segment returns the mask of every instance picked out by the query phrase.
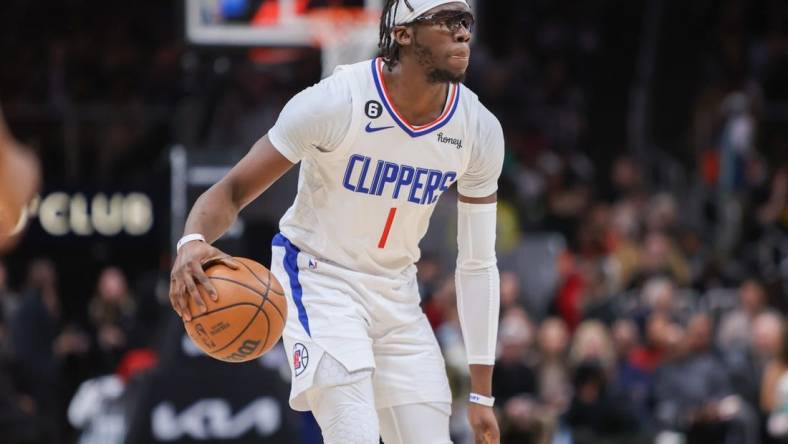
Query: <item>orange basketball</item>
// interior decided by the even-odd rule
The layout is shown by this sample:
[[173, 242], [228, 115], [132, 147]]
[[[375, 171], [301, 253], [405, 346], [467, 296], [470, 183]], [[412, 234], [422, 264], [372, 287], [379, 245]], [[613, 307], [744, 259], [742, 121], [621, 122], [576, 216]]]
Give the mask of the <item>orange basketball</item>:
[[218, 299], [215, 303], [202, 288], [201, 291], [208, 310], [204, 313], [199, 313], [193, 302], [189, 302], [193, 320], [184, 322], [186, 330], [194, 343], [207, 354], [219, 360], [230, 362], [246, 362], [257, 358], [272, 348], [281, 337], [287, 315], [287, 303], [281, 285], [266, 267], [249, 259], [241, 258], [234, 258], [241, 266], [236, 271], [222, 264], [211, 265], [205, 272], [217, 290]]

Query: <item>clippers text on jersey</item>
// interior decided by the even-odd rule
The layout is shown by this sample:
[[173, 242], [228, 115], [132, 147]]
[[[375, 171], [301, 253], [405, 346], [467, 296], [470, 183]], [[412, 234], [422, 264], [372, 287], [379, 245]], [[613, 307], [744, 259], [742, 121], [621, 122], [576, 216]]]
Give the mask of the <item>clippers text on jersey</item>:
[[343, 186], [350, 191], [375, 196], [389, 196], [394, 199], [402, 198], [414, 204], [429, 205], [436, 203], [441, 194], [447, 190], [457, 179], [457, 173], [453, 171], [444, 171], [399, 164], [383, 160], [376, 161], [369, 157], [354, 153], [349, 159], [344, 175]]

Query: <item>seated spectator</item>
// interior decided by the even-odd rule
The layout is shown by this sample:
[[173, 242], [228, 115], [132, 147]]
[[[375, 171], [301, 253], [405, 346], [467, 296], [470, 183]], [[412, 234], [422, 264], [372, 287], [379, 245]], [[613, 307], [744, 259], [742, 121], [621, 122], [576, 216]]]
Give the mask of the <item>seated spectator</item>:
[[122, 271], [115, 267], [107, 267], [101, 272], [97, 284], [96, 293], [89, 304], [89, 317], [96, 331], [97, 341], [106, 369], [110, 370], [116, 366], [120, 358], [128, 348], [135, 322], [136, 308], [136, 303], [129, 290], [126, 278]]
[[565, 323], [571, 333], [582, 320], [582, 310], [583, 298], [587, 285], [587, 278], [585, 274], [583, 261], [576, 256], [572, 251], [568, 250], [562, 253], [558, 258], [557, 263], [557, 270], [559, 277], [559, 283], [554, 301], [555, 311]]
[[662, 276], [650, 277], [641, 287], [633, 289], [629, 294], [631, 295], [626, 302], [628, 303], [630, 308], [627, 312], [632, 319], [636, 322], [646, 341], [649, 339], [649, 320], [657, 315], [666, 319], [669, 324], [677, 320], [677, 309], [676, 284], [672, 279]]
[[20, 370], [10, 354], [10, 349], [7, 324], [4, 318], [0, 316], [0, 431], [3, 443], [14, 444], [50, 444], [52, 430], [39, 416], [34, 399], [29, 395], [30, 389], [20, 376]]
[[40, 417], [31, 397], [19, 392], [18, 383], [14, 377], [10, 362], [4, 357], [0, 357], [0, 431], [2, 431], [2, 442], [6, 444], [52, 444], [52, 425]]
[[686, 260], [681, 254], [674, 241], [667, 233], [660, 231], [651, 231], [645, 237], [638, 259], [638, 271], [632, 277], [629, 287], [636, 287], [641, 283], [655, 276], [668, 276], [673, 280], [681, 285], [689, 284], [691, 278], [690, 267]]
[[134, 387], [134, 378], [156, 366], [157, 358], [156, 353], [149, 349], [137, 349], [130, 351], [123, 356], [115, 373], [96, 377], [83, 382], [71, 400], [68, 407], [68, 419], [71, 425], [81, 431], [78, 444], [121, 444], [125, 442], [127, 427], [126, 418], [130, 417], [134, 406]]
[[723, 360], [735, 392], [753, 406], [759, 404], [761, 378], [767, 365], [778, 353], [781, 327], [781, 316], [767, 309], [765, 303], [765, 296], [762, 286], [756, 281], [750, 280], [743, 283], [739, 289], [740, 306], [723, 317], [721, 326], [717, 336], [717, 343], [719, 347], [719, 356]]
[[28, 274], [27, 291], [11, 324], [11, 349], [25, 379], [22, 383], [30, 387], [36, 411], [53, 421], [51, 427], [60, 427], [59, 421], [63, 418], [61, 397], [69, 378], [76, 378], [80, 375], [70, 374], [65, 369], [70, 359], [85, 356], [90, 348], [90, 340], [77, 325], [65, 323], [61, 314], [60, 299], [57, 283], [57, 274], [54, 265], [49, 260], [39, 259], [32, 262]]
[[8, 324], [16, 313], [20, 303], [19, 295], [11, 290], [8, 286], [8, 276], [7, 269], [4, 263], [0, 260], [0, 321], [3, 321]]
[[680, 338], [680, 331], [679, 327], [663, 314], [655, 313], [648, 318], [646, 329], [646, 340], [645, 344], [638, 346], [630, 353], [629, 360], [630, 364], [636, 369], [650, 376], [663, 361], [666, 350], [670, 345], [674, 345]]
[[499, 328], [500, 346], [500, 355], [496, 362], [493, 377], [493, 394], [501, 410], [501, 423], [502, 443], [529, 442], [544, 442], [552, 433], [555, 418], [544, 408], [536, 397], [536, 376], [533, 368], [528, 361], [528, 354], [534, 342], [534, 329], [525, 311], [518, 308], [510, 308], [504, 315]]
[[761, 387], [761, 409], [763, 413], [769, 416], [768, 423], [768, 432], [771, 437], [783, 439], [788, 439], [788, 327], [783, 323], [780, 352], [768, 365], [765, 371]]
[[521, 290], [521, 286], [519, 278], [515, 272], [511, 271], [501, 271], [500, 276], [500, 299], [501, 313], [505, 313], [509, 309], [519, 307], [522, 303]]
[[784, 320], [782, 316], [775, 312], [767, 311], [756, 317], [753, 323], [751, 345], [755, 354], [756, 359], [765, 365], [774, 359], [777, 358], [782, 348], [782, 335]]
[[430, 301], [440, 282], [442, 271], [439, 260], [433, 255], [424, 251], [421, 257], [417, 264], [419, 293], [422, 299], [422, 306], [427, 305]]
[[583, 359], [574, 370], [574, 394], [569, 408], [565, 416], [567, 422], [573, 430], [573, 440], [574, 444], [631, 443], [637, 441], [638, 427], [638, 419], [635, 412], [624, 395], [609, 385], [609, 373], [602, 364], [593, 359]]
[[605, 325], [598, 321], [585, 321], [579, 325], [574, 337], [569, 353], [569, 363], [572, 368], [578, 368], [582, 363], [594, 361], [599, 366], [610, 376], [615, 368], [616, 360], [615, 349], [609, 331]]
[[500, 322], [499, 335], [500, 340], [499, 345], [500, 354], [495, 364], [493, 379], [494, 384], [493, 388], [494, 396], [501, 405], [505, 405], [508, 400], [514, 396], [524, 394], [532, 396], [536, 395], [536, 378], [534, 370], [528, 361], [528, 353], [534, 342], [534, 327], [523, 309], [509, 309]]
[[601, 261], [589, 264], [586, 273], [588, 281], [582, 301], [582, 306], [583, 318], [587, 320], [592, 319], [600, 321], [609, 326], [615, 321], [618, 311], [618, 305], [619, 301], [611, 291], [611, 286], [612, 276], [607, 273], [603, 264]]
[[537, 386], [539, 390], [539, 398], [548, 405], [560, 412], [565, 409], [569, 400], [570, 386], [567, 356], [570, 337], [567, 325], [559, 318], [549, 318], [542, 323], [538, 333], [538, 349], [540, 361], [537, 367]]
[[[612, 290], [620, 292], [638, 270], [639, 245], [636, 240], [639, 228], [638, 211], [637, 206], [632, 200], [623, 200], [616, 203], [613, 207], [610, 228], [609, 226], [608, 240], [611, 249], [610, 262], [613, 275]], [[626, 161], [619, 160], [614, 166], [614, 174], [621, 169], [628, 169]]]
[[615, 347], [617, 363], [616, 364], [614, 385], [620, 391], [627, 394], [630, 402], [640, 418], [645, 418], [649, 417], [648, 404], [651, 391], [652, 375], [634, 366], [629, 358], [633, 351], [640, 343], [637, 327], [633, 320], [625, 319], [619, 319], [612, 326], [612, 339]]
[[649, 311], [649, 314], [656, 313], [672, 318], [676, 309], [676, 290], [674, 282], [671, 279], [662, 277], [656, 277], [648, 280], [644, 283], [641, 295], [642, 301], [646, 306]]
[[724, 315], [720, 323], [717, 338], [717, 342], [722, 348], [733, 347], [747, 347], [750, 343], [750, 337], [752, 330], [752, 324], [756, 317], [766, 309], [766, 296], [762, 285], [758, 281], [750, 279], [742, 283], [738, 290], [738, 305], [736, 309]]
[[685, 433], [687, 443], [732, 443], [757, 444], [759, 440], [757, 420], [750, 406], [734, 393], [721, 363], [711, 351], [713, 324], [711, 318], [705, 314], [696, 314], [691, 319], [680, 341], [673, 341], [667, 352], [668, 359], [655, 373], [655, 416], [660, 428]]

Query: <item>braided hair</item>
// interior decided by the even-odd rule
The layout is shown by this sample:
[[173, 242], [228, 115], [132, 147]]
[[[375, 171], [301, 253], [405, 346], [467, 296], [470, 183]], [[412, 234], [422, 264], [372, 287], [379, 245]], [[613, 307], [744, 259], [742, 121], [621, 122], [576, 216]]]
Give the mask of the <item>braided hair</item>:
[[[393, 29], [396, 25], [396, 18], [399, 5], [399, 0], [386, 0], [386, 1], [380, 21], [379, 47], [382, 59], [390, 71], [398, 63], [400, 54], [400, 46], [393, 38], [392, 33]], [[405, 5], [412, 11], [414, 10], [409, 1], [404, 0]]]

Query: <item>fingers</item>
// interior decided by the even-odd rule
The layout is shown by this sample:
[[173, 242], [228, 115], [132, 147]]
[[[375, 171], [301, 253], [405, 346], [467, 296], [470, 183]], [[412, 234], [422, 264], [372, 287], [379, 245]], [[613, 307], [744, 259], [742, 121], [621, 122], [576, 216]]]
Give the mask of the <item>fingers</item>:
[[234, 270], [240, 269], [241, 265], [235, 259], [229, 256], [220, 259], [220, 262], [224, 265]]
[[170, 291], [170, 301], [173, 308], [180, 317], [186, 321], [191, 321], [192, 317], [192, 311], [189, 306], [189, 299], [191, 299], [196, 308], [196, 312], [203, 313], [207, 311], [207, 307], [199, 291], [197, 284], [204, 285], [201, 277], [207, 285], [206, 288], [211, 295], [211, 290], [215, 296], [216, 291], [202, 271], [199, 266], [191, 266], [192, 270], [199, 269], [199, 272], [181, 268], [182, 271], [176, 271], [172, 277]]
[[493, 413], [490, 409], [490, 412], [484, 411], [469, 412], [469, 422], [470, 422], [474, 432], [474, 444], [500, 444], [500, 433]]
[[[204, 302], [196, 284], [193, 278], [193, 276], [189, 276], [185, 284], [187, 293], [196, 306], [198, 311], [201, 313], [207, 312], [207, 308]], [[187, 306], [183, 313], [187, 316], [184, 319], [189, 322], [192, 318], [191, 313]]]
[[173, 277], [175, 276], [171, 277], [171, 281], [169, 293], [169, 297], [172, 308], [176, 312], [179, 317], [183, 317], [182, 316], [179, 305], [177, 301], [177, 295], [176, 288], [178, 284], [177, 278]]
[[202, 264], [203, 268], [208, 268], [214, 265], [221, 264], [233, 270], [238, 270], [241, 266], [238, 261], [230, 256], [224, 255], [222, 256], [214, 256], [204, 260]]
[[475, 444], [500, 444], [500, 440], [495, 434], [488, 430], [483, 433], [477, 433], [475, 437]]
[[192, 267], [192, 275], [203, 288], [205, 288], [210, 298], [214, 301], [218, 301], [218, 294], [214, 286], [203, 270], [203, 268], [196, 265]]
[[185, 287], [181, 286], [176, 297], [176, 302], [178, 305], [181, 316], [182, 319], [187, 320], [191, 320], [191, 314], [188, 303], [188, 297], [185, 293]]
[[183, 285], [182, 280], [178, 278], [173, 284], [174, 289], [173, 294], [173, 307], [180, 317], [185, 320], [190, 320], [190, 312], [187, 299], [189, 297], [185, 293], [185, 285]]
[[[212, 301], [218, 301], [218, 292], [210, 279], [203, 270], [219, 263], [235, 271], [242, 266], [233, 258], [212, 247], [189, 251], [185, 256], [179, 256], [173, 269], [169, 296], [172, 307], [181, 318], [186, 321], [192, 321], [192, 313], [205, 313], [208, 308], [199, 287], [203, 287]], [[207, 256], [211, 253], [215, 253], [206, 259], [199, 259], [200, 256]], [[194, 311], [190, 310], [190, 305], [196, 308]]]
[[491, 444], [500, 444], [500, 436], [499, 432], [497, 428], [490, 428], [485, 435], [485, 442]]

